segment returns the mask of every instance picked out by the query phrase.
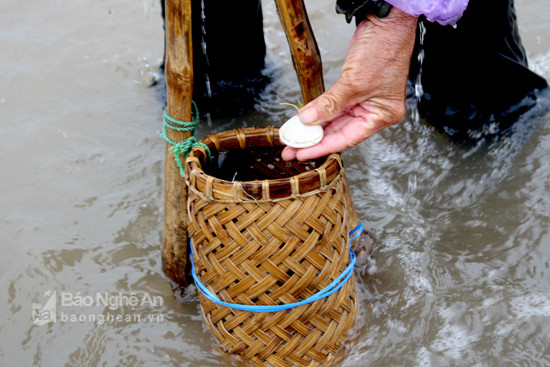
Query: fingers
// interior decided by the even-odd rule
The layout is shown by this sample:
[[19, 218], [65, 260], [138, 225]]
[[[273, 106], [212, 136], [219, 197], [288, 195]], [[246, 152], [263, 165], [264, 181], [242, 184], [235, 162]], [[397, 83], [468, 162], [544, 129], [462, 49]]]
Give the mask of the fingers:
[[375, 125], [367, 123], [361, 118], [352, 118], [348, 116], [343, 116], [335, 121], [325, 129], [325, 135], [321, 141], [316, 145], [308, 148], [301, 148], [299, 149], [288, 147], [284, 149], [281, 155], [283, 160], [287, 161], [295, 159], [302, 161], [322, 157], [332, 153], [336, 153], [355, 146], [385, 127], [381, 125]]
[[357, 94], [352, 92], [353, 90], [339, 80], [334, 86], [320, 96], [303, 107], [299, 112], [299, 119], [305, 124], [319, 124], [333, 120], [341, 114], [342, 114], [345, 109], [358, 103]]
[[318, 144], [308, 148], [302, 148], [298, 149], [294, 148], [286, 147], [282, 153], [282, 158], [286, 161], [296, 159], [301, 161], [318, 158], [332, 153], [339, 152], [357, 145], [387, 127], [398, 123], [404, 117], [404, 101], [399, 100], [392, 103], [377, 103], [377, 99], [344, 113], [329, 123], [324, 128], [324, 137]]
[[[350, 98], [344, 89], [340, 87], [338, 81], [332, 88], [302, 108], [298, 114], [301, 121], [305, 124], [321, 124], [328, 121], [335, 120], [340, 117], [344, 110], [351, 103], [355, 103]], [[296, 159], [305, 160], [320, 157], [331, 153], [322, 153], [327, 150], [320, 149], [317, 153], [314, 149], [311, 156], [307, 153], [303, 153], [304, 150], [308, 151], [312, 148], [298, 149], [287, 146], [281, 154], [283, 160], [288, 161]], [[306, 158], [298, 158], [303, 156]]]
[[290, 161], [296, 159], [296, 156], [298, 149], [292, 147], [286, 146], [283, 151], [282, 150], [281, 156], [284, 161]]

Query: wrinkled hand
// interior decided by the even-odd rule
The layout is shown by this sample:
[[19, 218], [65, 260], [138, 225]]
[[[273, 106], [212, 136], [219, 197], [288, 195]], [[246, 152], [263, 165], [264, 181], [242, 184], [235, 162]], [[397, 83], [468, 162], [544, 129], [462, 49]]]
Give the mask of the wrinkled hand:
[[321, 142], [312, 147], [299, 149], [287, 147], [282, 151], [282, 158], [287, 161], [292, 159], [305, 160], [316, 158], [352, 147], [385, 128], [401, 121], [405, 112], [405, 96], [411, 56], [414, 45], [417, 18], [407, 14], [394, 7], [388, 17], [380, 19], [370, 15], [359, 24], [353, 36], [343, 66], [341, 76], [334, 86], [317, 98], [306, 105], [299, 113], [301, 121], [306, 124], [323, 124], [325, 134]]

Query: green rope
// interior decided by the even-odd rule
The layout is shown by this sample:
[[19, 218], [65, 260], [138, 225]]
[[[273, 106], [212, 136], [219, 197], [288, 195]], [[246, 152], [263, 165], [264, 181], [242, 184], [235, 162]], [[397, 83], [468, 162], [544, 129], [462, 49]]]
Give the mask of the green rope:
[[[198, 108], [194, 101], [192, 102], [194, 109], [194, 120], [190, 122], [186, 122], [178, 120], [168, 115], [168, 109], [166, 108], [164, 112], [164, 117], [163, 130], [160, 135], [165, 140], [172, 145], [171, 149], [174, 155], [177, 165], [180, 170], [180, 175], [184, 178], [185, 172], [179, 156], [181, 153], [188, 156], [193, 146], [202, 146], [206, 151], [210, 160], [211, 158], [211, 154], [207, 145], [196, 140], [194, 133], [199, 124], [199, 113]], [[168, 137], [167, 131], [168, 129], [183, 132], [190, 131], [191, 135], [190, 137], [181, 141], [175, 141]]]

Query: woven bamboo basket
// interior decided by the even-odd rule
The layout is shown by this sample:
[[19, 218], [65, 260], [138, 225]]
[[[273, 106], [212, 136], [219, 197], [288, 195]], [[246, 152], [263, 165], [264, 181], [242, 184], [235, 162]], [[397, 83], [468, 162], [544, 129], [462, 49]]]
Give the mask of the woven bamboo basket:
[[236, 309], [230, 305], [272, 306], [297, 303], [313, 296], [335, 281], [350, 266], [351, 258], [345, 194], [346, 185], [341, 158], [338, 154], [307, 162], [284, 162], [279, 157], [284, 146], [279, 140], [277, 127], [239, 129], [213, 134], [202, 140], [212, 154], [211, 161], [203, 147], [195, 146], [186, 160], [185, 167], [189, 193], [187, 209], [190, 223], [188, 229], [191, 241], [195, 280], [223, 303], [213, 301], [202, 292], [198, 292], [204, 321], [223, 351], [252, 366], [323, 366], [329, 364], [343, 344], [349, 329], [353, 326], [357, 310], [356, 288], [352, 270], [350, 277], [338, 290], [324, 298], [284, 310], [272, 312], [258, 312]]

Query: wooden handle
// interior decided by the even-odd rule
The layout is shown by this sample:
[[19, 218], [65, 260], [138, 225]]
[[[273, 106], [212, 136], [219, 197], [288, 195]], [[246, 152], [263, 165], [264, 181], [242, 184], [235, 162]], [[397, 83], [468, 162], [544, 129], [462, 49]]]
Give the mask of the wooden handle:
[[312, 30], [303, 0], [275, 0], [280, 19], [284, 29], [289, 45], [294, 65], [298, 78], [305, 104], [309, 102], [324, 92], [324, 82], [323, 78], [321, 57]]

